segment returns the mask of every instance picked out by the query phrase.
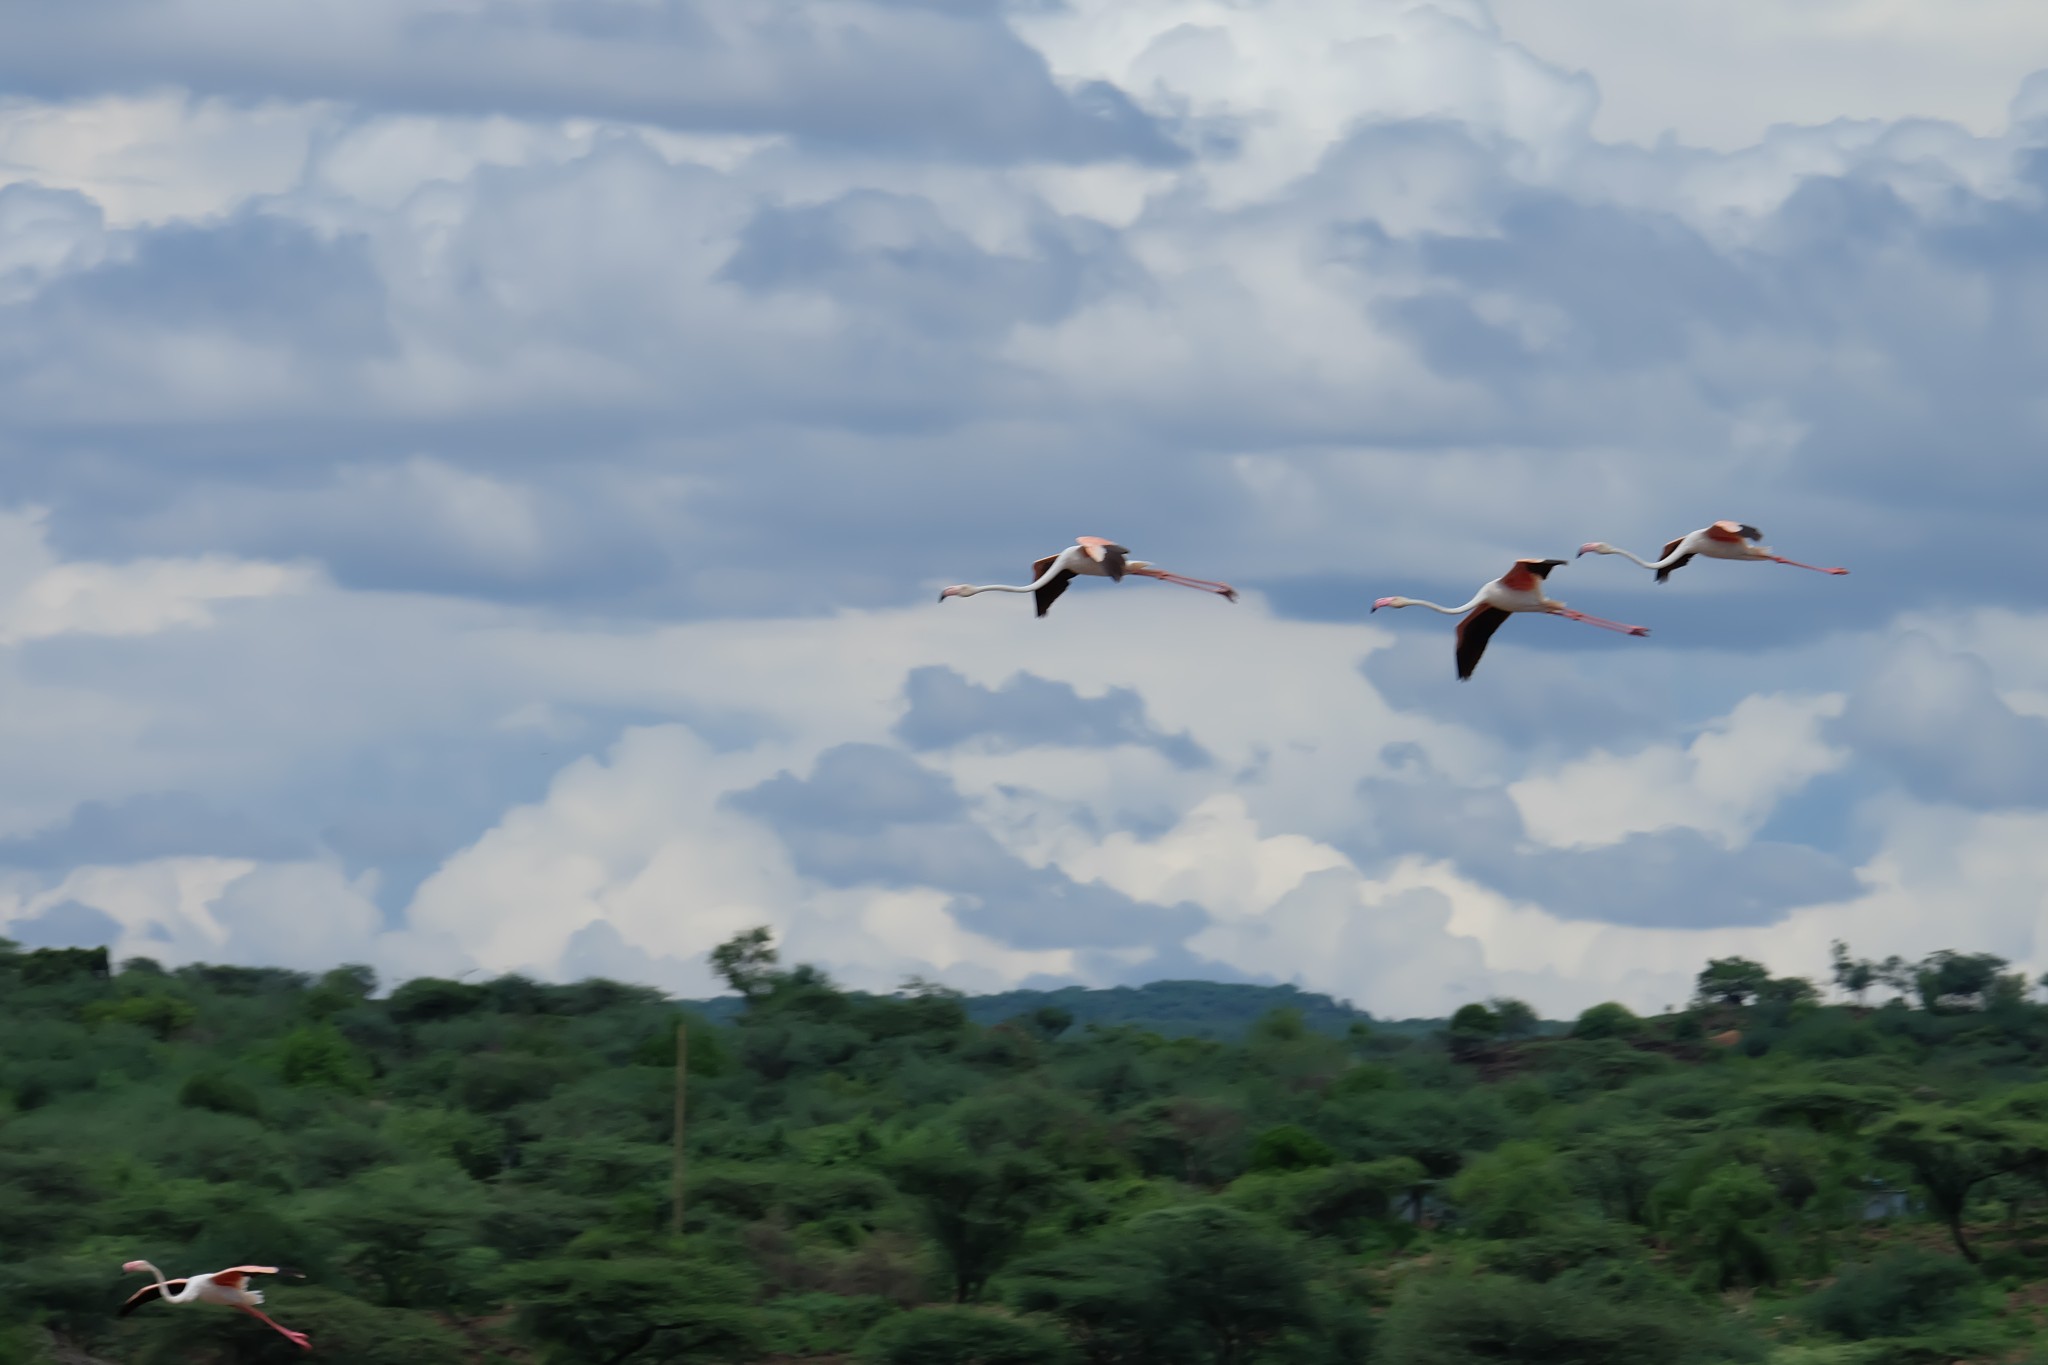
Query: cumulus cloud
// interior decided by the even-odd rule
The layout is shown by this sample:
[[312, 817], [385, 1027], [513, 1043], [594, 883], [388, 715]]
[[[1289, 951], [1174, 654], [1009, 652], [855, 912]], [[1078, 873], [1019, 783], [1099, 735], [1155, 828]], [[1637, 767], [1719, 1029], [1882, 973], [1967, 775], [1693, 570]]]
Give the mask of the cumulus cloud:
[[1995, 688], [1989, 667], [1975, 654], [1948, 651], [1917, 630], [1898, 637], [1878, 670], [1853, 693], [1839, 730], [1846, 739], [1892, 772], [1917, 796], [1979, 808], [2035, 807], [2048, 803], [2048, 717], [2016, 713]]
[[[1879, 953], [1979, 947], [2035, 963], [2048, 629], [2030, 592], [2040, 449], [2046, 85], [2026, 86], [2004, 123], [1905, 116], [1773, 125], [1768, 88], [1739, 91], [1713, 146], [1605, 141], [1601, 95], [1618, 39], [1565, 62], [1526, 11], [1465, 0], [1089, 0], [1058, 6], [789, 3], [251, 5], [243, 0], [33, 2], [0, 17], [0, 466], [33, 512], [0, 517], [0, 922], [178, 961], [360, 959], [385, 972], [598, 972], [708, 992], [707, 949], [753, 923], [857, 985], [925, 974], [976, 987], [1196, 972], [1301, 980], [1386, 1012], [1433, 1012], [1502, 989], [1563, 1012], [1605, 995], [1660, 1006], [1715, 952], [1816, 971], [1832, 935]], [[1471, 684], [1450, 682], [1448, 622], [1366, 619], [1387, 591], [1458, 600], [1513, 559], [1602, 538], [1641, 549], [1727, 514], [1768, 528], [1789, 554], [1857, 569], [1838, 581], [1769, 566], [1699, 565], [1662, 587], [1618, 561], [1579, 562], [1549, 585], [1579, 607], [1653, 626], [1643, 641], [1536, 620], [1506, 631]], [[1156, 562], [1240, 584], [1240, 605], [1144, 587], [1073, 592], [1042, 622], [1017, 598], [937, 607], [938, 584], [1007, 579], [1078, 532], [1112, 534]]]
[[370, 0], [344, 7], [298, 2], [283, 8], [237, 0], [177, 0], [167, 5], [101, 0], [76, 6], [31, 0], [8, 15], [0, 72], [11, 88], [57, 98], [180, 86], [222, 96], [333, 99], [441, 113], [505, 112], [552, 118], [590, 117], [691, 129], [791, 133], [834, 143], [887, 146], [901, 152], [995, 158], [1168, 157], [1175, 148], [1116, 88], [1094, 82], [1066, 91], [1053, 82], [1041, 56], [1012, 35], [989, 4], [948, 7], [854, 0], [761, 8], [724, 0], [566, 6], [531, 0], [485, 6]]
[[1142, 697], [1128, 689], [1114, 688], [1097, 698], [1084, 698], [1071, 686], [1019, 672], [994, 689], [983, 687], [942, 665], [912, 668], [903, 685], [907, 708], [893, 732], [914, 751], [947, 748], [977, 740], [1005, 750], [1046, 744], [1095, 747], [1127, 743], [1152, 748], [1180, 768], [1206, 765], [1211, 759], [1187, 734], [1169, 735], [1158, 732], [1146, 719]]

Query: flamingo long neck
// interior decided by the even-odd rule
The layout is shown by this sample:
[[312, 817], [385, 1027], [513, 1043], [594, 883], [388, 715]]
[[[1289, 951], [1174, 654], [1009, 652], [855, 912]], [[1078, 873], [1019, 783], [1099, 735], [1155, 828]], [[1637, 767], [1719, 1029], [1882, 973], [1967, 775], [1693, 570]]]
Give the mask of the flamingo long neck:
[[180, 1290], [174, 1292], [170, 1289], [169, 1282], [161, 1270], [152, 1263], [143, 1260], [141, 1266], [152, 1274], [156, 1281], [160, 1296], [165, 1302], [180, 1302], [196, 1292], [195, 1283], [188, 1280]]
[[1655, 561], [1648, 561], [1623, 548], [1610, 546], [1612, 553], [1618, 554], [1647, 569], [1656, 570], [1667, 568], [1681, 556], [1675, 552], [1666, 558]]
[[1031, 583], [1024, 585], [971, 585], [966, 595], [992, 591], [1014, 593], [1029, 593], [1038, 591], [1066, 571], [1066, 566], [1056, 559], [1043, 575]]
[[1483, 592], [1460, 606], [1450, 607], [1419, 599], [1408, 599], [1402, 605], [1424, 607], [1442, 614], [1461, 616], [1482, 605], [1484, 598]]

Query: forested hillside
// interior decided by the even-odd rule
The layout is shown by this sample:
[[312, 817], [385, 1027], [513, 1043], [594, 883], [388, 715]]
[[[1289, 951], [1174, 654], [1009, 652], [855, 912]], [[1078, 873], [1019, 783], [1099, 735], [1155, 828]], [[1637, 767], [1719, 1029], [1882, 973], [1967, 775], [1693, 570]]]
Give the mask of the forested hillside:
[[[1603, 1004], [1552, 1037], [1515, 1001], [1476, 1002], [1428, 1033], [1328, 1020], [1334, 1002], [1299, 996], [1231, 1042], [1077, 1019], [1082, 1009], [1042, 997], [987, 1023], [990, 1007], [920, 982], [894, 997], [851, 995], [754, 934], [714, 954], [739, 1000], [729, 1023], [689, 1015], [654, 991], [607, 982], [410, 980], [380, 999], [371, 974], [121, 963], [76, 950], [0, 954], [0, 1361], [216, 1365], [299, 1359], [282, 1336], [230, 1309], [154, 1303], [119, 1321], [111, 1311], [144, 1280], [119, 1268], [143, 1257], [178, 1275], [256, 1261], [304, 1272], [269, 1285], [268, 1311], [314, 1340], [314, 1359], [380, 1365], [432, 1362], [857, 1362], [861, 1365], [1674, 1365], [2048, 1361], [2048, 1223], [2047, 1010], [1996, 957], [1943, 953], [1917, 964], [1836, 958], [1830, 995], [1733, 958], [1708, 964], [1685, 1012], [1647, 1020]], [[684, 1228], [673, 1231], [676, 1024], [689, 1021]]]

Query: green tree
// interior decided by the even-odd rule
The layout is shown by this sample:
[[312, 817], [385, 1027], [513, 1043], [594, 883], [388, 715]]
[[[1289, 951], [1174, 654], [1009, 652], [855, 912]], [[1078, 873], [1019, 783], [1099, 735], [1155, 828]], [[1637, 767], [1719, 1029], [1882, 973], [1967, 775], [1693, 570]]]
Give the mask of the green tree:
[[1593, 1040], [1634, 1038], [1641, 1030], [1641, 1020], [1625, 1006], [1617, 1002], [1605, 1002], [1590, 1007], [1580, 1014], [1571, 1032], [1574, 1038]]
[[708, 1260], [636, 1254], [612, 1257], [548, 1259], [516, 1267], [504, 1274], [499, 1285], [518, 1305], [520, 1324], [527, 1336], [543, 1345], [549, 1365], [621, 1365], [637, 1356], [670, 1361], [743, 1361], [757, 1359], [765, 1344], [760, 1325], [745, 1307], [751, 1286], [737, 1269]]
[[773, 944], [773, 932], [768, 926], [757, 926], [737, 934], [713, 948], [709, 956], [711, 966], [732, 990], [750, 1002], [772, 990], [781, 976], [775, 969], [780, 958]]
[[1569, 1214], [1573, 1195], [1562, 1163], [1551, 1147], [1536, 1141], [1514, 1141], [1473, 1159], [1450, 1184], [1449, 1195], [1474, 1231], [1485, 1237], [1510, 1239], [1530, 1236]]
[[1034, 1323], [982, 1309], [948, 1306], [917, 1309], [885, 1320], [866, 1333], [853, 1357], [857, 1365], [1070, 1365], [1076, 1354], [1060, 1334]]
[[1774, 1189], [1762, 1173], [1751, 1166], [1731, 1163], [1715, 1169], [1702, 1183], [1692, 1188], [1671, 1220], [1672, 1231], [1711, 1289], [1720, 1290], [1736, 1286], [1776, 1284], [1781, 1273], [1769, 1240], [1769, 1222], [1779, 1206]]
[[1893, 1113], [1874, 1123], [1869, 1131], [1873, 1146], [1880, 1155], [1907, 1167], [1928, 1196], [1930, 1210], [1943, 1221], [1960, 1255], [1974, 1264], [1981, 1259], [1964, 1234], [1962, 1223], [1972, 1192], [1982, 1183], [2008, 1171], [2039, 1170], [2048, 1151], [2048, 1128], [2037, 1121], [2004, 1117], [1970, 1107], [1921, 1106]]
[[1500, 1037], [1511, 1040], [1517, 1040], [1533, 1036], [1537, 1031], [1540, 1022], [1534, 1009], [1524, 1001], [1515, 998], [1495, 997], [1486, 1002], [1498, 1021]]
[[1990, 954], [1964, 954], [1941, 949], [1923, 960], [1913, 977], [1914, 988], [1924, 1008], [1931, 1012], [1963, 1012], [1983, 1009], [1998, 982], [1999, 975], [2008, 964], [2006, 959]]
[[1696, 978], [1696, 998], [1702, 1003], [1714, 1003], [1739, 1007], [1747, 1004], [1759, 994], [1770, 980], [1768, 970], [1760, 964], [1741, 957], [1712, 959]]
[[1016, 1252], [1033, 1217], [1047, 1205], [1057, 1180], [1056, 1172], [1039, 1157], [1014, 1150], [979, 1156], [950, 1141], [926, 1141], [897, 1150], [885, 1163], [895, 1184], [918, 1203], [924, 1224], [948, 1266], [955, 1303], [965, 1303], [978, 1298], [990, 1277]]
[[1851, 959], [1846, 943], [1835, 939], [1830, 947], [1832, 977], [1837, 988], [1854, 998], [1858, 1005], [1862, 1004], [1870, 987], [1878, 981], [1878, 966], [1871, 961]]
[[1630, 1301], [1561, 1280], [1540, 1283], [1500, 1276], [1462, 1277], [1417, 1275], [1406, 1279], [1388, 1314], [1373, 1365], [1646, 1365], [1714, 1365], [1761, 1356], [1729, 1332], [1713, 1330], [1692, 1308], [1673, 1302]]

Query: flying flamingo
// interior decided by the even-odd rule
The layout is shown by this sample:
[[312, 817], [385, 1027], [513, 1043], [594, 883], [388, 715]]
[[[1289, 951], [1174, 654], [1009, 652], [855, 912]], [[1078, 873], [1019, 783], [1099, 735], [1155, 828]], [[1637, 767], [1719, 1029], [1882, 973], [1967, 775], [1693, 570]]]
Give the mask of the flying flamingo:
[[1166, 572], [1143, 560], [1129, 559], [1127, 548], [1099, 537], [1081, 536], [1074, 545], [1037, 561], [1032, 565], [1033, 581], [1025, 585], [954, 585], [943, 589], [938, 598], [968, 597], [986, 591], [1035, 594], [1037, 615], [1043, 617], [1076, 575], [1105, 576], [1117, 582], [1130, 573], [1215, 593], [1235, 602], [1237, 591], [1228, 584]]
[[1813, 566], [1781, 557], [1759, 543], [1762, 533], [1754, 526], [1723, 520], [1668, 543], [1657, 561], [1646, 561], [1627, 551], [1605, 543], [1595, 542], [1583, 544], [1577, 554], [1620, 555], [1655, 572], [1656, 582], [1666, 582], [1671, 572], [1683, 566], [1696, 555], [1721, 559], [1770, 561], [1834, 575], [1847, 575], [1847, 568]]
[[1514, 612], [1536, 612], [1550, 614], [1631, 635], [1642, 636], [1650, 633], [1646, 627], [1628, 625], [1585, 614], [1543, 595], [1542, 581], [1565, 560], [1521, 558], [1505, 575], [1482, 586], [1470, 601], [1455, 608], [1405, 597], [1383, 597], [1376, 600], [1371, 610], [1420, 606], [1445, 614], [1462, 616], [1456, 631], [1456, 664], [1459, 680], [1469, 679], [1495, 630]]
[[248, 1276], [256, 1275], [292, 1274], [270, 1266], [239, 1266], [187, 1278], [166, 1280], [159, 1268], [143, 1259], [123, 1264], [124, 1272], [147, 1272], [155, 1277], [156, 1283], [136, 1291], [117, 1311], [117, 1316], [126, 1316], [148, 1301], [159, 1298], [168, 1303], [179, 1304], [203, 1302], [234, 1307], [259, 1319], [305, 1350], [312, 1350], [310, 1340], [303, 1334], [284, 1327], [260, 1311], [256, 1306], [265, 1300], [261, 1291], [245, 1287]]

